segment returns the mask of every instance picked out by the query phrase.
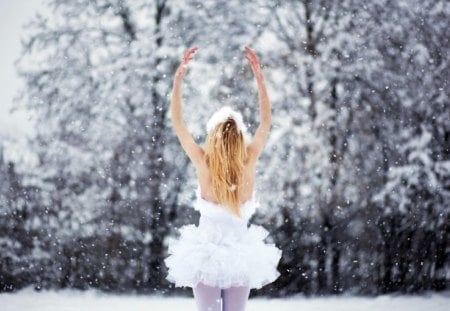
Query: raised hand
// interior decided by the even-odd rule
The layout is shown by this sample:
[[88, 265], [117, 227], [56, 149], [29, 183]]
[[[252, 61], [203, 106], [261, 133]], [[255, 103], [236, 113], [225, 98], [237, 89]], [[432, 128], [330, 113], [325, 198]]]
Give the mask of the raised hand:
[[198, 49], [199, 48], [194, 47], [189, 49], [184, 53], [182, 61], [179, 66], [175, 74], [175, 79], [181, 81], [184, 77], [187, 71], [187, 67], [188, 63], [192, 60], [194, 55]]
[[253, 74], [254, 72], [255, 77], [258, 81], [263, 80], [263, 76], [259, 60], [256, 54], [253, 50], [246, 46], [245, 45], [245, 49], [247, 52], [249, 54], [245, 55], [246, 60], [247, 59], [250, 64]]

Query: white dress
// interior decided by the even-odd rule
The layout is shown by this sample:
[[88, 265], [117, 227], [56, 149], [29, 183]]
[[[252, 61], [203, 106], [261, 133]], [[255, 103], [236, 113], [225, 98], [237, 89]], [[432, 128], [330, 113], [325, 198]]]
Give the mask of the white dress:
[[168, 270], [167, 280], [174, 283], [176, 287], [194, 287], [200, 281], [208, 285], [223, 288], [234, 286], [248, 286], [252, 288], [259, 288], [276, 280], [281, 273], [276, 268], [283, 252], [273, 244], [264, 243], [264, 239], [270, 234], [267, 230], [261, 226], [252, 224], [248, 225], [248, 221], [258, 206], [254, 193], [252, 199], [241, 205], [242, 219], [233, 214], [224, 206], [202, 199], [198, 187], [197, 192], [197, 199], [192, 207], [200, 212], [200, 218], [198, 227], [194, 224], [186, 225], [178, 229], [179, 237], [167, 237], [168, 255], [164, 260]]

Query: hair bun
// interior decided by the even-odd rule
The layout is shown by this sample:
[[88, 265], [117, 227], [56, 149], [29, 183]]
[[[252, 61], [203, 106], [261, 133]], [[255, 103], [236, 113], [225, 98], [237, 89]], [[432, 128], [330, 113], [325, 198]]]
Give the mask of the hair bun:
[[245, 142], [248, 144], [250, 141], [250, 137], [247, 131], [247, 127], [244, 125], [242, 114], [228, 106], [224, 106], [216, 111], [207, 122], [207, 132], [209, 132], [215, 128], [218, 124], [226, 122], [230, 119], [232, 120], [238, 130], [243, 134]]

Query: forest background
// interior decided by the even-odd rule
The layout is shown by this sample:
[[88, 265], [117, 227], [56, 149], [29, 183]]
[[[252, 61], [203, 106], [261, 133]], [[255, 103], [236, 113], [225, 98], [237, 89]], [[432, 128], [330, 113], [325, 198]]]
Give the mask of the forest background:
[[284, 250], [278, 268], [282, 275], [274, 282], [251, 293], [255, 295], [285, 296], [297, 293], [320, 295], [346, 293], [375, 295], [383, 293], [449, 289], [450, 283], [450, 4], [444, 0], [378, 0], [363, 3], [355, 0], [217, 1], [158, 0], [48, 0], [45, 13], [36, 14], [24, 30], [21, 55], [17, 57], [16, 68], [24, 84], [16, 97], [14, 109], [27, 111], [33, 115], [34, 126], [26, 147], [31, 157], [9, 156], [4, 136], [0, 142], [0, 291], [11, 291], [30, 285], [40, 288], [98, 288], [106, 291], [187, 294], [187, 289], [174, 288], [165, 278], [167, 271], [163, 261], [167, 254], [167, 238], [177, 234], [177, 227], [198, 222], [198, 214], [190, 207], [194, 199], [195, 174], [172, 131], [168, 110], [173, 75], [187, 47], [200, 47], [184, 85], [184, 109], [186, 122], [199, 144], [203, 143], [207, 118], [221, 105], [231, 105], [241, 111], [252, 133], [258, 124], [258, 99], [252, 73], [244, 58], [244, 44], [256, 50], [262, 62], [272, 104], [273, 127], [258, 166], [257, 196], [262, 206], [251, 220], [272, 232], [268, 240]]

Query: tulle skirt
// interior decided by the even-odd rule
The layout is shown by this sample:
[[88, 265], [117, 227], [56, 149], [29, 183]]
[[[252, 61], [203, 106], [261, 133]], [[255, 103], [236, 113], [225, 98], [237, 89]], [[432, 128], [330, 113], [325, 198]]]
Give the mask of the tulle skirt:
[[276, 268], [283, 252], [273, 244], [263, 242], [269, 233], [264, 227], [251, 224], [248, 228], [246, 223], [232, 223], [219, 225], [201, 217], [199, 226], [192, 224], [179, 228], [179, 237], [169, 237], [167, 241], [169, 255], [165, 259], [165, 263], [168, 269], [166, 279], [175, 284], [176, 287], [194, 287], [200, 281], [207, 285], [223, 288], [234, 286], [248, 286], [252, 288], [260, 288], [276, 280], [281, 273]]

